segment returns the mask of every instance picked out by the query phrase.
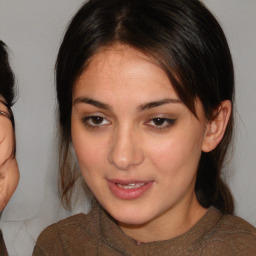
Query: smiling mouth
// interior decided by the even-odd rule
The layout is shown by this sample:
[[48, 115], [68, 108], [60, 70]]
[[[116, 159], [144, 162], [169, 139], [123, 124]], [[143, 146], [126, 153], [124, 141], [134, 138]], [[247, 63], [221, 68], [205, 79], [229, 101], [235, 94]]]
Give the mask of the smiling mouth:
[[137, 181], [133, 180], [128, 181], [118, 180], [108, 180], [108, 184], [111, 192], [112, 192], [115, 197], [126, 200], [131, 200], [136, 199], [140, 197], [149, 190], [150, 190], [154, 183], [154, 181]]

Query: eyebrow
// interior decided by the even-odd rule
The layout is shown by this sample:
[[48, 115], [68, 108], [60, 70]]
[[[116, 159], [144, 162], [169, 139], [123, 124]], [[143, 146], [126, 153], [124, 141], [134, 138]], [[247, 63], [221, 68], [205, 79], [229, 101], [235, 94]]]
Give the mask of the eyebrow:
[[172, 104], [170, 103], [174, 104], [181, 103], [181, 100], [177, 99], [174, 99], [169, 98], [165, 99], [151, 102], [144, 104], [140, 105], [138, 108], [139, 111], [142, 111], [150, 109], [156, 107], [161, 106], [167, 104]]
[[[164, 99], [147, 103], [139, 105], [137, 109], [138, 109], [139, 112], [150, 109], [167, 104], [174, 104], [181, 103], [181, 101], [182, 100], [176, 99], [166, 98], [168, 99]], [[111, 106], [107, 104], [87, 97], [80, 97], [76, 99], [75, 99], [73, 103], [73, 105], [81, 103], [83, 103], [95, 106], [96, 107], [107, 110], [111, 110], [112, 108]]]
[[107, 110], [113, 109], [111, 107], [111, 106], [105, 103], [92, 99], [85, 97], [80, 97], [76, 99], [75, 99], [73, 103], [73, 105], [80, 103], [84, 103], [95, 106], [96, 107], [101, 108]]

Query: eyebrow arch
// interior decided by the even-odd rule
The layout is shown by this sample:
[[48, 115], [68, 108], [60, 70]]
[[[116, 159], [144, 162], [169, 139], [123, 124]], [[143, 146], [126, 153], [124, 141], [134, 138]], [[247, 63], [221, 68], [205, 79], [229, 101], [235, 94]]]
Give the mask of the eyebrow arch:
[[95, 100], [85, 97], [79, 97], [74, 100], [73, 105], [80, 103], [84, 103], [95, 106], [96, 107], [101, 108], [106, 110], [110, 110], [112, 108], [109, 105], [99, 101]]
[[[181, 103], [181, 100], [177, 99], [162, 99], [164, 100], [160, 100], [147, 103], [143, 104], [138, 106], [138, 110], [139, 112], [163, 105], [168, 104], [174, 104]], [[73, 105], [81, 103], [89, 104], [90, 105], [107, 110], [111, 110], [112, 108], [111, 106], [105, 103], [86, 97], [79, 97], [74, 100]]]
[[181, 103], [181, 100], [177, 99], [172, 99], [168, 98], [166, 99], [165, 99], [157, 101], [151, 102], [144, 104], [140, 105], [138, 108], [139, 111], [142, 111], [150, 109], [156, 107], [167, 104], [174, 103], [172, 104]]

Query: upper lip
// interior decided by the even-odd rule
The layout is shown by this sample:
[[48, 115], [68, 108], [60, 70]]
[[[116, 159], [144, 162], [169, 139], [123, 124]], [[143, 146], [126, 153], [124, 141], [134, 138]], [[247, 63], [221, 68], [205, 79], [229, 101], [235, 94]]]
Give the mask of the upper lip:
[[129, 180], [114, 179], [107, 179], [108, 181], [112, 183], [124, 185], [131, 184], [146, 183], [151, 182], [151, 180], [146, 180], [148, 181], [142, 180], [128, 179]]

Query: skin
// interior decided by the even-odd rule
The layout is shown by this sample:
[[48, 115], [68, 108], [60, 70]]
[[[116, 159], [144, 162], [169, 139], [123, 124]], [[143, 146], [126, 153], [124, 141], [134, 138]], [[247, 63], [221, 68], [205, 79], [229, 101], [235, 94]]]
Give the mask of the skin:
[[[4, 209], [9, 200], [13, 194], [18, 184], [19, 178], [19, 172], [17, 163], [16, 159], [12, 157], [13, 143], [13, 128], [11, 122], [6, 116], [0, 115], [0, 213]], [[7, 107], [0, 103], [0, 110], [8, 113]], [[0, 100], [4, 100], [2, 96], [0, 96]]]
[[[208, 138], [213, 138], [213, 132], [211, 123], [206, 119], [200, 100], [195, 101], [198, 120], [180, 100], [163, 70], [156, 65], [148, 57], [128, 46], [120, 45], [115, 45], [102, 50], [92, 57], [88, 67], [84, 71], [73, 87], [73, 103], [71, 121], [72, 141], [83, 177], [91, 190], [99, 202], [116, 221], [124, 232], [135, 240], [145, 242], [169, 239], [184, 233], [194, 225], [207, 211], [198, 203], [195, 193], [195, 185], [197, 168], [202, 150], [206, 151], [212, 150], [216, 145]], [[138, 198], [130, 200], [121, 199], [111, 192], [108, 181], [113, 179], [128, 181], [130, 180], [150, 182], [150, 188]], [[157, 101], [159, 104], [150, 104]], [[100, 118], [91, 118], [96, 116]]]

